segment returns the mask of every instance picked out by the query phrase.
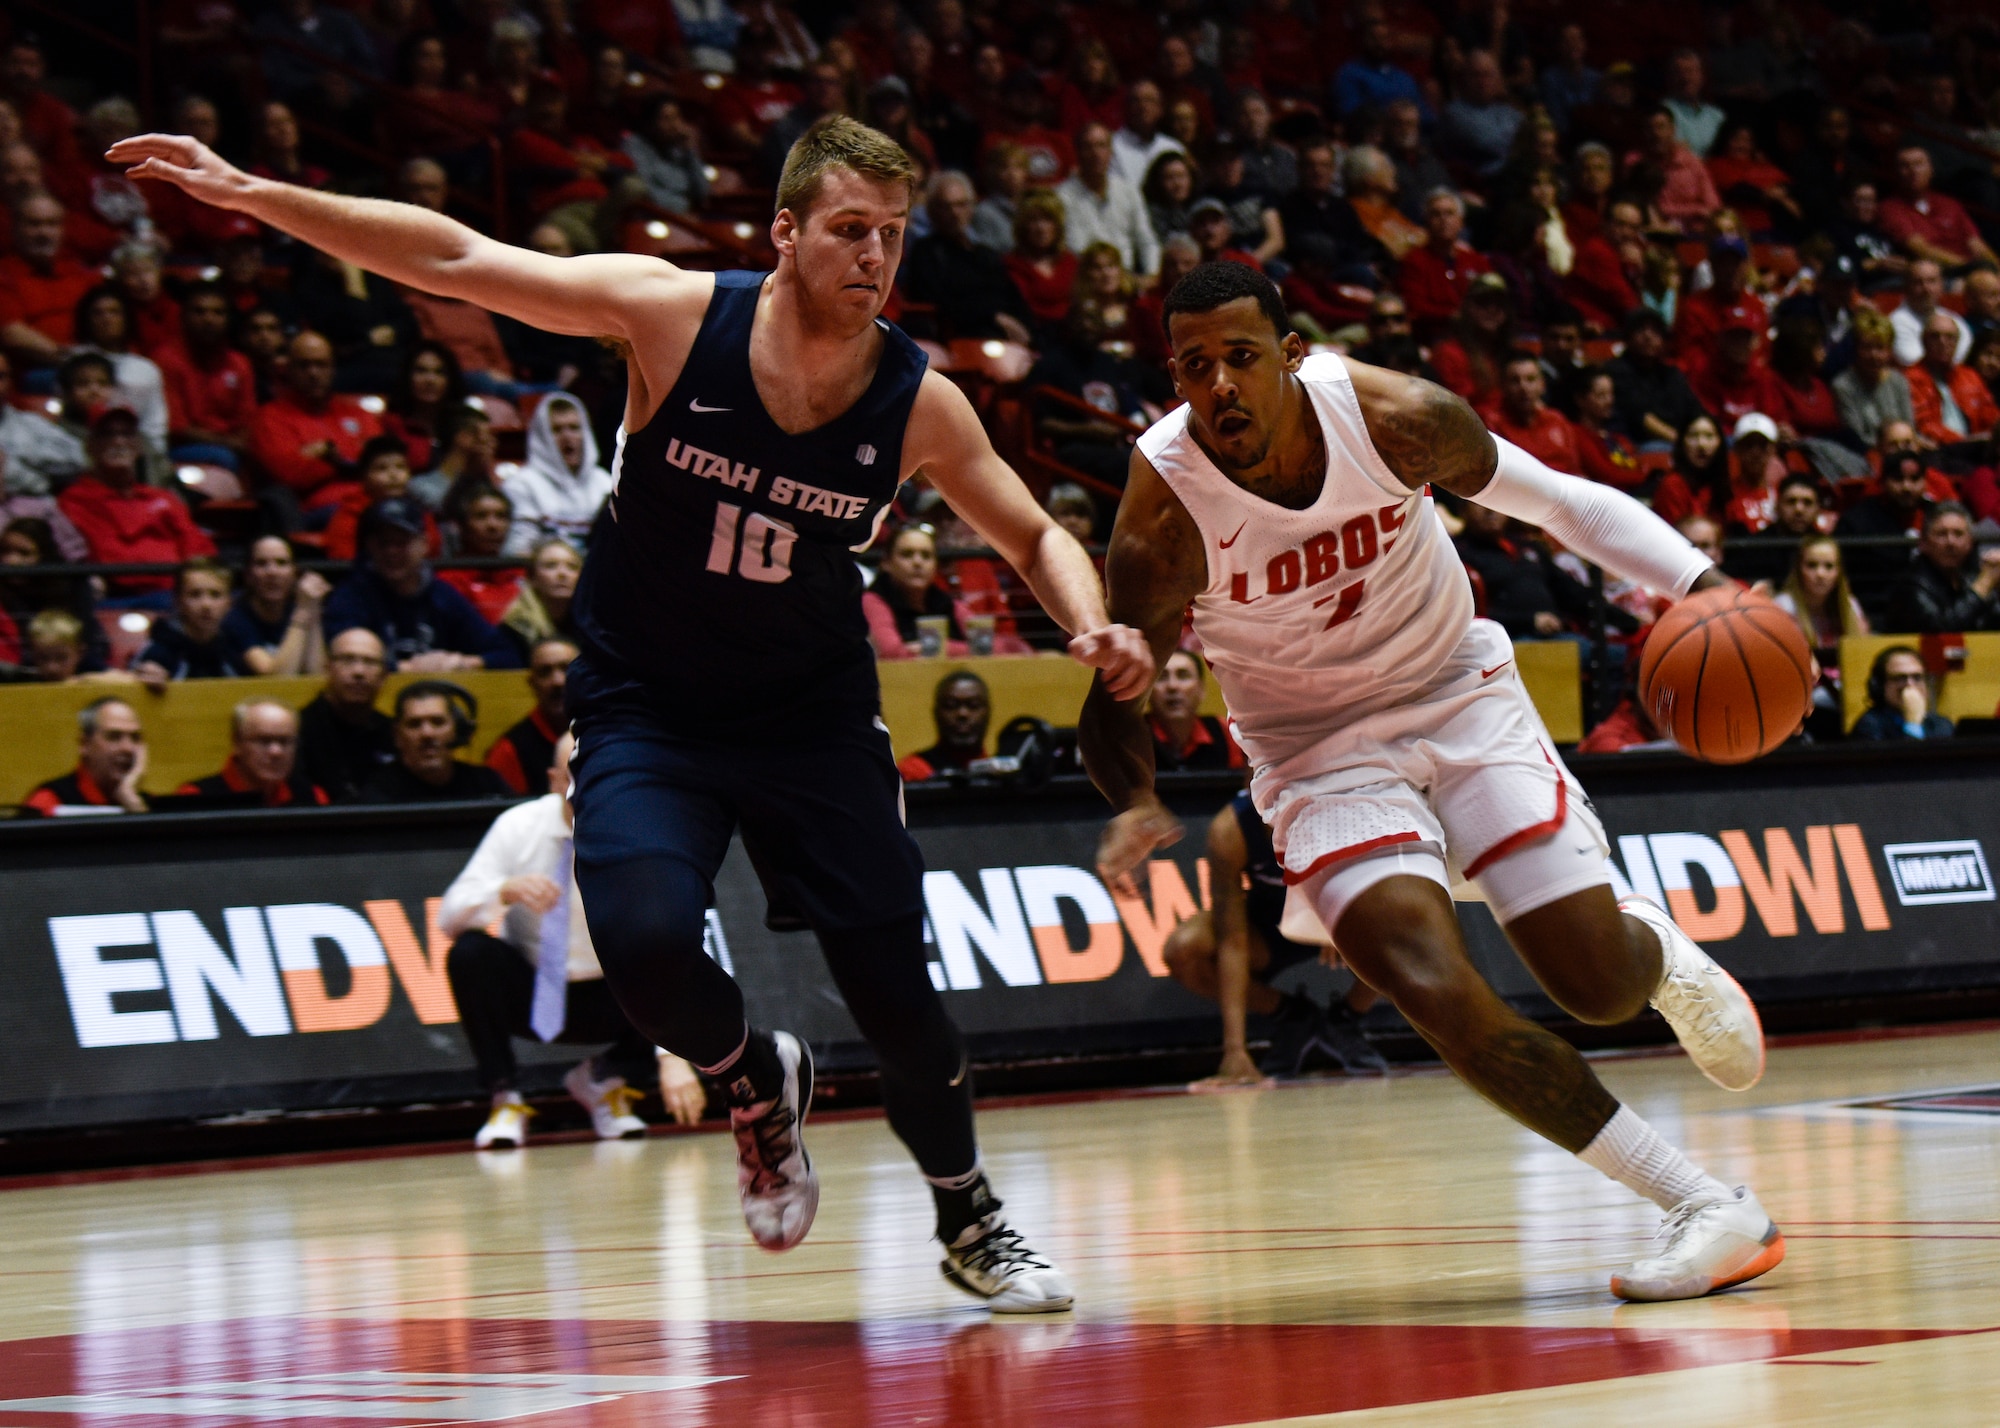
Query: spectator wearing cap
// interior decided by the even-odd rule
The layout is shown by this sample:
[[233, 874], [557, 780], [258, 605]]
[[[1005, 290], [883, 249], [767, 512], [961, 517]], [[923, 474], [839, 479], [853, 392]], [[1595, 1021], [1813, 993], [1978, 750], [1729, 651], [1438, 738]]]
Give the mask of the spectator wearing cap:
[[1964, 319], [1940, 306], [1944, 291], [1944, 275], [1939, 264], [1929, 259], [1920, 258], [1911, 261], [1905, 275], [1903, 301], [1888, 315], [1894, 334], [1894, 356], [1897, 366], [1908, 369], [1924, 361], [1924, 331], [1931, 318], [1942, 312], [1954, 326], [1958, 334], [1951, 360], [1956, 364], [1965, 362], [1969, 354], [1972, 334]]
[[1665, 321], [1650, 308], [1640, 307], [1627, 314], [1623, 326], [1626, 350], [1606, 365], [1616, 390], [1618, 426], [1640, 444], [1671, 444], [1702, 410], [1683, 373], [1666, 360], [1667, 331]]
[[1423, 245], [1409, 250], [1401, 259], [1396, 282], [1407, 304], [1412, 328], [1426, 340], [1441, 334], [1456, 318], [1477, 276], [1491, 271], [1491, 263], [1464, 240], [1465, 206], [1457, 191], [1437, 187], [1424, 200], [1423, 219], [1427, 237]]
[[1883, 648], [1872, 663], [1868, 688], [1870, 704], [1853, 726], [1849, 738], [1872, 741], [1919, 740], [1953, 737], [1953, 722], [1931, 709], [1928, 678], [1921, 653], [1906, 644]]
[[306, 511], [335, 505], [344, 493], [342, 486], [366, 442], [381, 434], [381, 420], [352, 396], [333, 392], [335, 364], [332, 345], [316, 332], [302, 331], [290, 341], [282, 389], [257, 412], [250, 429], [250, 451], [257, 464]]
[[1694, 49], [1681, 49], [1670, 56], [1667, 67], [1666, 97], [1661, 106], [1673, 119], [1680, 139], [1695, 155], [1709, 154], [1726, 117], [1724, 110], [1704, 99], [1705, 75], [1702, 56]]
[[999, 254], [975, 242], [969, 228], [976, 207], [973, 187], [967, 175], [947, 168], [930, 181], [926, 206], [930, 219], [930, 234], [912, 243], [898, 276], [911, 301], [934, 306], [939, 337], [1003, 338], [1025, 344], [1032, 342], [1027, 305], [1009, 277]]
[[358, 802], [399, 804], [508, 798], [512, 792], [498, 773], [484, 765], [465, 762], [454, 755], [476, 735], [477, 704], [463, 688], [443, 680], [425, 679], [403, 686], [395, 697], [391, 733], [395, 759], [377, 767], [358, 794]]
[[937, 735], [936, 742], [925, 750], [905, 756], [896, 767], [905, 783], [919, 783], [936, 780], [948, 772], [964, 772], [970, 764], [987, 756], [986, 742], [991, 718], [991, 700], [988, 685], [978, 674], [966, 669], [945, 674], [934, 690], [933, 717]]
[[1065, 210], [1065, 243], [1071, 251], [1080, 254], [1095, 242], [1107, 242], [1117, 249], [1127, 271], [1143, 275], [1155, 274], [1159, 265], [1159, 236], [1154, 233], [1143, 198], [1136, 185], [1113, 172], [1113, 142], [1111, 133], [1103, 124], [1089, 123], [1078, 132], [1076, 143], [1076, 169], [1055, 191]]
[[1263, 266], [1255, 254], [1234, 246], [1234, 229], [1227, 206], [1219, 198], [1207, 196], [1196, 199], [1187, 212], [1188, 234], [1196, 243], [1203, 261], [1232, 262], [1261, 271]]
[[1664, 105], [1656, 106], [1646, 117], [1645, 139], [1640, 148], [1627, 155], [1627, 170], [1643, 163], [1652, 166], [1662, 183], [1652, 206], [1659, 215], [1687, 232], [1697, 231], [1722, 204], [1707, 169], [1693, 148], [1678, 135], [1676, 112]]
[[1873, 450], [1879, 443], [1883, 430], [1892, 423], [1914, 424], [1914, 409], [1909, 381], [1893, 362], [1897, 334], [1889, 319], [1866, 305], [1854, 317], [1854, 362], [1830, 383], [1843, 427], [1865, 447]]
[[367, 509], [360, 522], [360, 548], [365, 561], [326, 601], [324, 620], [329, 642], [347, 629], [362, 625], [381, 638], [392, 667], [406, 671], [430, 673], [469, 669], [519, 667], [513, 646], [478, 614], [462, 594], [435, 578], [427, 562], [427, 511], [416, 501], [403, 497], [378, 502]]
[[307, 780], [324, 789], [337, 802], [353, 801], [379, 767], [393, 759], [392, 721], [375, 706], [386, 677], [386, 653], [380, 638], [364, 627], [354, 626], [327, 641], [326, 679], [321, 692], [300, 711], [300, 766]]
[[252, 698], [236, 704], [231, 715], [232, 749], [223, 767], [215, 774], [183, 784], [177, 791], [180, 797], [231, 806], [253, 801], [264, 808], [326, 806], [329, 796], [298, 771], [300, 717], [288, 707], [269, 698]]
[[1934, 173], [1931, 155], [1923, 145], [1914, 142], [1901, 145], [1896, 154], [1896, 192], [1881, 203], [1881, 227], [1911, 258], [1928, 260], [1947, 270], [1962, 269], [1973, 263], [1996, 264], [2000, 261], [1956, 198], [1931, 190]]
[[74, 814], [145, 813], [149, 806], [139, 787], [147, 767], [146, 742], [140, 718], [129, 703], [109, 695], [92, 702], [78, 713], [79, 753], [77, 764], [70, 773], [42, 782], [22, 801], [21, 812], [28, 816], [55, 817]]
[[1751, 413], [1766, 413], [1783, 407], [1783, 397], [1774, 391], [1775, 381], [1756, 350], [1766, 325], [1759, 304], [1757, 313], [1737, 310], [1726, 312], [1714, 341], [1712, 357], [1690, 377], [1690, 386], [1703, 407], [1716, 416], [1727, 430]]
[[1456, 325], [1432, 347], [1431, 361], [1441, 383], [1477, 408], [1489, 407], [1498, 395], [1502, 369], [1514, 347], [1514, 312], [1512, 294], [1501, 275], [1490, 272], [1475, 277]]
[[[1817, 323], [1826, 352], [1822, 370], [1829, 379], [1851, 363], [1855, 317], [1858, 313], [1858, 267], [1849, 256], [1822, 249], [1820, 259], [1813, 262], [1809, 245], [1801, 245], [1801, 257], [1812, 263], [1814, 271], [1811, 290], [1795, 292], [1780, 302], [1772, 315], [1782, 330], [1789, 323]], [[2000, 279], [1996, 279], [1996, 291], [2000, 291]]]
[[1349, 120], [1359, 109], [1382, 110], [1391, 102], [1402, 100], [1417, 104], [1426, 121], [1431, 117], [1421, 89], [1413, 75], [1391, 61], [1390, 29], [1379, 8], [1362, 14], [1355, 24], [1356, 55], [1336, 71], [1330, 88], [1334, 111], [1343, 120]]
[[2000, 630], [2000, 545], [1975, 550], [1970, 512], [1956, 500], [1936, 503], [1925, 515], [1916, 553], [1889, 596], [1885, 632], [1927, 634]]
[[75, 313], [80, 299], [100, 280], [96, 271], [70, 252], [64, 240], [65, 211], [62, 204], [47, 193], [36, 193], [17, 204], [13, 217], [13, 251], [0, 259], [0, 347], [28, 366], [51, 366], [75, 339]]
[[248, 445], [257, 406], [255, 374], [247, 357], [230, 345], [230, 311], [226, 296], [213, 284], [200, 284], [189, 291], [180, 305], [180, 332], [178, 340], [156, 351], [165, 389], [172, 460], [218, 465], [235, 472]]
[[1903, 373], [1909, 387], [1915, 427], [1920, 437], [1933, 444], [1944, 446], [1987, 437], [2000, 422], [2000, 408], [1976, 370], [1955, 360], [1960, 328], [1952, 313], [1939, 308], [1926, 320], [1922, 337], [1924, 359]]
[[1779, 454], [1779, 428], [1766, 412], [1751, 411], [1741, 416], [1731, 427], [1730, 474], [1730, 498], [1721, 514], [1728, 534], [1760, 534], [1773, 519], [1776, 489], [1787, 468]]
[[1130, 85], [1126, 94], [1125, 123], [1112, 138], [1111, 171], [1136, 188], [1141, 187], [1154, 162], [1164, 153], [1185, 151], [1180, 141], [1163, 131], [1164, 103], [1159, 86], [1151, 80], [1142, 78]]
[[1480, 413], [1492, 431], [1558, 471], [1576, 475], [1584, 474], [1579, 436], [1573, 423], [1546, 404], [1546, 381], [1539, 361], [1533, 353], [1517, 352], [1508, 357], [1502, 370], [1497, 401]]
[[[87, 448], [91, 469], [62, 492], [57, 505], [87, 543], [91, 560], [102, 563], [180, 563], [201, 556], [215, 555], [213, 539], [196, 525], [184, 501], [175, 492], [143, 484], [140, 478], [144, 451], [135, 411], [116, 402], [100, 410], [91, 423]], [[113, 597], [106, 604], [165, 609], [171, 602], [172, 577], [161, 575], [112, 576], [107, 583]]]
[[567, 671], [580, 653], [576, 645], [565, 638], [555, 637], [538, 641], [529, 653], [527, 682], [536, 704], [529, 714], [506, 730], [490, 747], [483, 762], [498, 774], [515, 794], [526, 794], [546, 784], [548, 775], [555, 765], [557, 745], [568, 723], [564, 706]]
[[152, 626], [150, 641], [132, 661], [131, 671], [156, 691], [170, 681], [248, 676], [254, 672], [242, 658], [240, 649], [222, 633], [224, 621], [229, 613], [232, 581], [228, 568], [204, 556], [184, 563], [174, 577], [172, 613]]
[[1768, 313], [1760, 297], [1750, 286], [1752, 276], [1747, 245], [1739, 237], [1724, 235], [1708, 244], [1708, 260], [1713, 280], [1709, 287], [1695, 292], [1682, 292], [1673, 322], [1673, 350], [1692, 378], [1709, 359], [1726, 325], [1732, 322], [1747, 323], [1757, 339], [1753, 346], [1761, 346], [1761, 335], [1768, 322]]

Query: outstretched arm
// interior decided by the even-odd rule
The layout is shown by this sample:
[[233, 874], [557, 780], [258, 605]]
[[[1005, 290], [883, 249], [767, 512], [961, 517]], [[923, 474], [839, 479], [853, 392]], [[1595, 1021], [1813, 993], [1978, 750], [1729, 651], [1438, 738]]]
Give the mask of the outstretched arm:
[[1565, 546], [1612, 573], [1677, 597], [1727, 580], [1679, 534], [1639, 502], [1609, 486], [1556, 472], [1515, 445], [1492, 435], [1465, 401], [1434, 383], [1349, 362], [1370, 438], [1389, 469], [1412, 490], [1431, 484], [1547, 531]]
[[924, 377], [910, 423], [905, 456], [910, 475], [922, 469], [953, 509], [1017, 570], [1054, 621], [1071, 636], [1069, 654], [1097, 671], [1125, 699], [1144, 694], [1156, 669], [1138, 632], [1110, 620], [1096, 572], [1084, 548], [1037, 504], [1019, 477], [995, 451], [969, 402], [948, 378], [930, 372]]
[[[1187, 606], [1206, 584], [1206, 557], [1197, 527], [1178, 498], [1141, 453], [1135, 449], [1109, 549], [1106, 572], [1112, 618], [1142, 630], [1156, 665], [1163, 664], [1178, 643]], [[1183, 825], [1157, 798], [1152, 738], [1140, 715], [1138, 699], [1145, 691], [1121, 691], [1098, 679], [1090, 692], [1079, 720], [1079, 748], [1089, 775], [1117, 812], [1100, 841], [1097, 868], [1108, 884], [1128, 886], [1130, 873], [1152, 850], [1179, 840]]]
[[556, 258], [495, 241], [443, 215], [406, 203], [331, 194], [243, 173], [191, 137], [149, 134], [121, 141], [108, 151], [109, 161], [127, 165], [128, 176], [170, 182], [201, 202], [246, 214], [312, 246], [396, 282], [433, 294], [460, 299], [558, 334], [630, 338], [634, 326], [655, 330], [662, 310], [684, 306], [697, 322], [713, 280], [643, 255], [609, 254]]

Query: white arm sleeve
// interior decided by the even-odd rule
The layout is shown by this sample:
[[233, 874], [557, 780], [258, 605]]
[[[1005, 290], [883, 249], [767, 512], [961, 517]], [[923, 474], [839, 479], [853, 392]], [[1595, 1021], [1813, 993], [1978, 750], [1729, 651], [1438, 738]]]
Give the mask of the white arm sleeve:
[[1484, 506], [1543, 529], [1569, 549], [1618, 576], [1680, 599], [1711, 562], [1642, 503], [1608, 486], [1555, 471], [1519, 447], [1495, 435], [1498, 459], [1494, 476], [1474, 500]]

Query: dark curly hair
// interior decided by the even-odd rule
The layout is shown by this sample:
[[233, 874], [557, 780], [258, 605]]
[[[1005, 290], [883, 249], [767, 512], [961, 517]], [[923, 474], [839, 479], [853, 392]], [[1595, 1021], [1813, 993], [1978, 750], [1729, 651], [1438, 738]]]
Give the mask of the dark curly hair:
[[1293, 329], [1280, 291], [1268, 276], [1246, 265], [1231, 261], [1203, 261], [1175, 284], [1162, 306], [1162, 325], [1171, 344], [1171, 319], [1178, 313], [1205, 313], [1242, 298], [1253, 298], [1269, 320], [1280, 339]]

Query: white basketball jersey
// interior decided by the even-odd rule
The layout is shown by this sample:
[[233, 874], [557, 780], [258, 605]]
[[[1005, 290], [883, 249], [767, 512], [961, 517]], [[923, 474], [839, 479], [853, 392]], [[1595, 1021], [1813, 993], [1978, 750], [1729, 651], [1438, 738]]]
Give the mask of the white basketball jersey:
[[1137, 445], [1190, 512], [1204, 540], [1209, 581], [1194, 603], [1194, 626], [1227, 701], [1239, 741], [1260, 773], [1275, 772], [1354, 719], [1400, 703], [1426, 685], [1463, 638], [1474, 615], [1468, 578], [1427, 493], [1412, 492], [1388, 469], [1371, 442], [1350, 377], [1338, 354], [1306, 358], [1298, 373], [1324, 434], [1328, 460], [1323, 491], [1309, 508], [1294, 511], [1250, 493], [1220, 473], [1188, 432], [1186, 406], [1177, 409], [1143, 434]]

